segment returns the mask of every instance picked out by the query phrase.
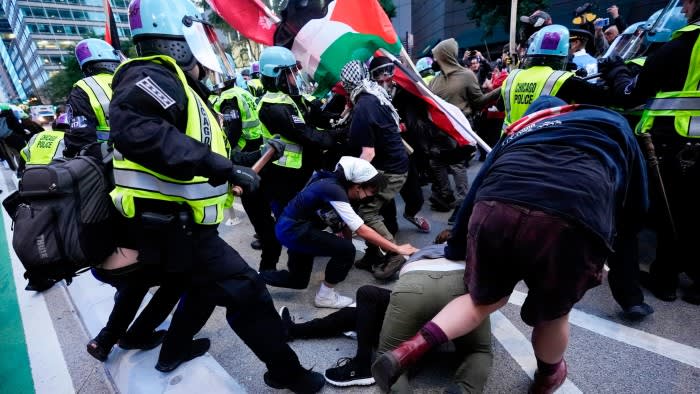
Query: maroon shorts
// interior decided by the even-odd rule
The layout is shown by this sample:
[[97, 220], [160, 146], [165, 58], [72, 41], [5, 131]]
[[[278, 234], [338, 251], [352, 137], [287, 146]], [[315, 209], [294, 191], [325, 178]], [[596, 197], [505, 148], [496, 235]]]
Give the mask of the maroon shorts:
[[494, 201], [481, 201], [475, 204], [468, 226], [467, 247], [467, 268], [465, 272], [465, 282], [475, 303], [482, 305], [492, 304], [511, 294], [515, 285], [523, 279], [530, 290], [521, 310], [521, 316], [524, 322], [531, 326], [566, 315], [583, 296], [587, 290], [601, 283], [603, 265], [609, 253], [603, 243], [582, 227], [552, 214], [511, 204]]

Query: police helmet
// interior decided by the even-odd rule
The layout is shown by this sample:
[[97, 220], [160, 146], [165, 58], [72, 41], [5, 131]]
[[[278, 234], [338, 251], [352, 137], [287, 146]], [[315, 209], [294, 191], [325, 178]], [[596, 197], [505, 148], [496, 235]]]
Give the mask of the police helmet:
[[569, 30], [565, 27], [561, 25], [548, 25], [536, 32], [531, 38], [526, 52], [527, 56], [546, 56], [567, 57], [569, 50]]
[[250, 72], [253, 78], [258, 78], [260, 75], [260, 64], [258, 61], [254, 61], [256, 62], [251, 63], [250, 68]]
[[423, 71], [432, 70], [432, 67], [433, 59], [429, 57], [423, 57], [417, 61], [416, 66], [417, 70], [422, 73]]
[[91, 75], [95, 73], [99, 70], [104, 70], [112, 74], [120, 62], [120, 58], [116, 50], [108, 43], [100, 39], [89, 38], [81, 41], [75, 46], [75, 55], [80, 67], [84, 74]]
[[[262, 76], [261, 80], [265, 89], [272, 92], [279, 91], [290, 94], [292, 93], [288, 90], [289, 84], [287, 77], [287, 72], [297, 68], [297, 64], [296, 60], [290, 50], [284, 47], [278, 46], [272, 46], [264, 49], [261, 54], [259, 62], [259, 68]], [[251, 73], [252, 69], [253, 65], [251, 65]]]
[[183, 70], [191, 70], [196, 64], [197, 60], [191, 50], [184, 36], [183, 26], [183, 17], [199, 15], [198, 9], [188, 0], [133, 0], [129, 5], [129, 21], [131, 32], [139, 56], [158, 55], [165, 55], [173, 58]]
[[682, 7], [673, 7], [671, 10], [661, 17], [662, 19], [658, 20], [663, 10], [659, 10], [650, 16], [646, 22], [649, 30], [647, 37], [648, 41], [652, 43], [664, 43], [670, 41], [673, 33], [677, 30], [683, 27], [688, 23], [686, 17], [682, 12]]

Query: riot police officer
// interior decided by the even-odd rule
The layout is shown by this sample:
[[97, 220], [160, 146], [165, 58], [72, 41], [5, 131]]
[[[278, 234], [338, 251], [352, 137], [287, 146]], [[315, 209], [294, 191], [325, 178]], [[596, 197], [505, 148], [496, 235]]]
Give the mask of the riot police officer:
[[[697, 103], [700, 60], [700, 53], [696, 50], [700, 37], [700, 0], [676, 0], [675, 6], [680, 6], [690, 24], [673, 32], [671, 41], [663, 45], [648, 56], [640, 73], [634, 77], [619, 57], [611, 57], [601, 65], [605, 78], [611, 86], [621, 105], [631, 107], [646, 102], [641, 120], [636, 129], [636, 133], [650, 133], [658, 160], [671, 216], [663, 209], [652, 209], [652, 213], [656, 213], [657, 241], [656, 259], [652, 264], [648, 275], [643, 275], [643, 282], [658, 299], [671, 302], [677, 298], [678, 274], [685, 271], [695, 284], [685, 292], [684, 301], [700, 305], [700, 265], [697, 260], [694, 245], [698, 235], [699, 212], [695, 207], [699, 196], [697, 187], [700, 171], [700, 107]], [[652, 206], [661, 207], [661, 197], [654, 187], [650, 187], [652, 197]]]
[[599, 105], [604, 105], [605, 98], [604, 89], [575, 77], [574, 73], [564, 70], [567, 64], [569, 48], [569, 30], [562, 25], [548, 25], [535, 33], [528, 47], [523, 69], [516, 69], [511, 72], [501, 88], [501, 100], [505, 108], [504, 128], [521, 118], [531, 103], [540, 96], [548, 95], [555, 96], [569, 103], [587, 103]]
[[285, 344], [281, 321], [265, 285], [235, 250], [218, 236], [217, 225], [223, 220], [223, 212], [230, 195], [229, 183], [241, 186], [244, 192], [254, 190], [259, 185], [259, 177], [249, 168], [233, 164], [224, 132], [206, 103], [207, 94], [200, 83], [209, 69], [221, 75], [232, 69], [219, 54], [223, 52], [210, 25], [203, 21], [195, 6], [189, 0], [135, 0], [129, 4], [129, 24], [139, 57], [124, 63], [116, 72], [113, 83], [114, 93], [111, 105], [112, 135], [115, 149], [114, 168], [115, 188], [111, 194], [114, 204], [126, 219], [125, 231], [130, 237], [131, 246], [147, 261], [161, 263], [164, 275], [184, 280], [189, 286], [174, 316], [155, 368], [164, 372], [172, 371], [183, 362], [206, 352], [209, 341], [191, 341], [193, 335], [204, 325], [217, 304], [225, 307], [229, 324], [246, 345], [266, 364], [265, 383], [274, 388], [288, 388], [296, 392], [317, 392], [324, 384], [322, 375], [303, 368], [293, 350]]
[[[70, 122], [70, 129], [65, 138], [66, 149], [65, 156], [72, 157], [79, 152], [82, 148], [97, 141], [108, 141], [110, 136], [109, 113], [109, 106], [112, 95], [112, 75], [120, 63], [120, 56], [111, 45], [100, 39], [89, 38], [79, 42], [75, 49], [75, 55], [85, 77], [74, 84], [67, 102], [68, 121]], [[90, 148], [90, 153], [96, 157], [100, 156], [99, 147]]]

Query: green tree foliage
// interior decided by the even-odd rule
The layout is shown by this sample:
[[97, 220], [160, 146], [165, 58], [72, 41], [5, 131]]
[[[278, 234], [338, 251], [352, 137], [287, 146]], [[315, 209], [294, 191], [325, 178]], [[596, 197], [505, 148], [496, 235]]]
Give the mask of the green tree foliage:
[[379, 0], [379, 2], [382, 7], [389, 18], [392, 18], [396, 16], [396, 7], [393, 0]]
[[[49, 98], [53, 104], [60, 104], [65, 102], [72, 89], [73, 84], [84, 77], [77, 60], [72, 54], [74, 53], [74, 48], [68, 49], [69, 55], [64, 55], [67, 60], [62, 64], [65, 68], [57, 73], [47, 81], [45, 88]], [[134, 46], [131, 41], [121, 41], [121, 48], [124, 55], [130, 58], [137, 56]], [[102, 39], [104, 37], [93, 37]]]
[[[472, 5], [467, 14], [468, 17], [476, 22], [477, 26], [481, 27], [484, 32], [484, 37], [490, 36], [496, 26], [501, 25], [506, 31], [509, 29], [511, 5], [511, 0], [471, 0]], [[533, 12], [538, 9], [546, 10], [549, 5], [549, 0], [518, 0], [518, 10], [517, 15], [529, 15]], [[454, 0], [460, 2], [464, 2], [467, 0]]]
[[65, 68], [49, 79], [45, 86], [47, 94], [53, 104], [65, 103], [74, 83], [83, 78], [83, 75], [77, 60], [73, 55], [64, 64]]

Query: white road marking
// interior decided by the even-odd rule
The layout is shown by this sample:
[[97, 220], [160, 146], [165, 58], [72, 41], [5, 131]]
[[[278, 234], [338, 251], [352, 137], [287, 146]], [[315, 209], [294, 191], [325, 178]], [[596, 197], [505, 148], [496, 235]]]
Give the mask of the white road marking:
[[[490, 315], [491, 325], [491, 329], [494, 336], [527, 375], [532, 379], [537, 368], [535, 356], [529, 339], [500, 312], [496, 311]], [[564, 394], [583, 393], [568, 378], [556, 393]]]
[[[569, 320], [571, 324], [575, 325], [611, 339], [636, 347], [700, 369], [700, 350], [690, 346], [683, 344], [652, 334], [604, 319], [575, 309], [572, 309]], [[509, 300], [511, 304], [522, 306], [527, 294], [519, 291], [514, 291]]]
[[[55, 330], [43, 294], [25, 291], [26, 281], [23, 277], [24, 269], [12, 247], [12, 234], [11, 225], [12, 221], [4, 209], [0, 208], [2, 212], [8, 251], [11, 260], [18, 302], [20, 309], [31, 369], [35, 393], [74, 393], [75, 389]], [[3, 181], [4, 199], [17, 187], [17, 179], [7, 171], [0, 170]]]

